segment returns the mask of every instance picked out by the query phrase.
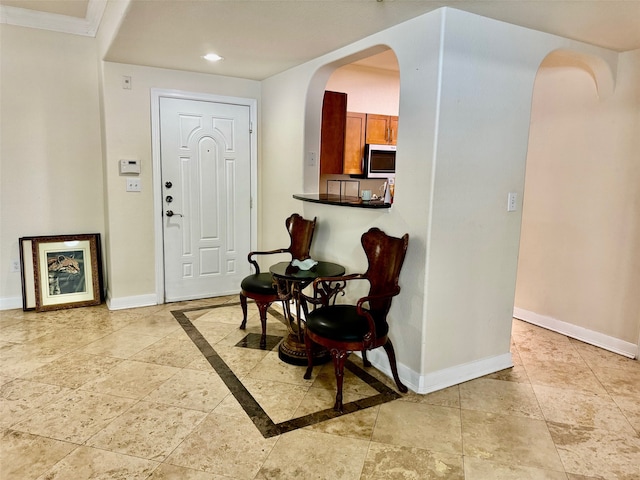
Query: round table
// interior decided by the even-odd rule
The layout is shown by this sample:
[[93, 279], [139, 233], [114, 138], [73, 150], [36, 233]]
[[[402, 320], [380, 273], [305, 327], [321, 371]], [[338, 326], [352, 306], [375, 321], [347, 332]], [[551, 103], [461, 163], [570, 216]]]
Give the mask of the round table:
[[[290, 262], [280, 262], [270, 267], [270, 272], [278, 289], [280, 296], [284, 300], [286, 322], [289, 334], [279, 345], [279, 356], [284, 362], [295, 365], [308, 365], [305, 346], [301, 312], [308, 313], [307, 301], [310, 300], [302, 291], [318, 277], [337, 277], [345, 274], [345, 268], [341, 265], [331, 262], [319, 261], [311, 270], [302, 270], [297, 267], [292, 266]], [[321, 364], [331, 359], [328, 351], [316, 348], [314, 352], [314, 364]], [[295, 316], [292, 314], [288, 300], [294, 300]]]

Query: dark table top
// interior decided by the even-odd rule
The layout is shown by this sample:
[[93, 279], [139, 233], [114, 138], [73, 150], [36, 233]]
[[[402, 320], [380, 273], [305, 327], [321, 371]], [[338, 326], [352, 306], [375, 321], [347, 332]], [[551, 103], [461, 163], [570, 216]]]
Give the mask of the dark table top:
[[318, 277], [333, 277], [340, 276], [345, 274], [345, 268], [341, 265], [331, 262], [319, 261], [318, 264], [309, 270], [300, 270], [299, 268], [291, 266], [290, 262], [280, 262], [271, 266], [270, 269], [270, 273], [274, 276], [288, 280], [299, 281], [311, 281]]

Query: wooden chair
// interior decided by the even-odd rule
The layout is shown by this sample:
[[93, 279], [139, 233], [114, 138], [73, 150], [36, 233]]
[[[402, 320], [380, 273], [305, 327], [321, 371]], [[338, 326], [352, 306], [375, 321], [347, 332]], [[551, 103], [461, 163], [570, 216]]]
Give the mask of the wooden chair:
[[254, 257], [260, 255], [265, 255], [289, 253], [293, 259], [304, 260], [309, 258], [310, 248], [316, 224], [316, 218], [312, 221], [305, 219], [297, 213], [287, 218], [285, 222], [290, 238], [290, 247], [267, 251], [257, 251], [248, 253], [248, 260], [254, 267], [255, 273], [244, 278], [241, 283], [240, 300], [243, 315], [243, 319], [239, 329], [246, 329], [247, 315], [247, 298], [254, 300], [259, 310], [262, 329], [260, 347], [264, 349], [266, 345], [266, 318], [268, 306], [279, 299], [277, 290], [273, 283], [271, 273], [261, 273], [260, 268]]
[[359, 299], [355, 305], [335, 304], [335, 296], [333, 303], [319, 308], [309, 313], [306, 320], [305, 343], [308, 360], [308, 367], [304, 376], [305, 380], [311, 378], [313, 363], [313, 343], [321, 345], [330, 351], [333, 360], [337, 386], [337, 391], [334, 409], [343, 412], [342, 392], [345, 360], [351, 351], [362, 351], [364, 366], [371, 366], [366, 357], [366, 351], [383, 346], [388, 356], [394, 380], [400, 392], [405, 393], [409, 390], [399, 379], [394, 349], [388, 335], [389, 328], [387, 317], [393, 299], [400, 291], [398, 281], [408, 245], [408, 233], [401, 238], [388, 236], [378, 228], [372, 228], [361, 236], [361, 242], [368, 260], [368, 270], [364, 273], [331, 278], [319, 278], [314, 281], [314, 293], [321, 287], [321, 282], [344, 282], [345, 288], [349, 281], [359, 279], [368, 280], [370, 285], [368, 295]]

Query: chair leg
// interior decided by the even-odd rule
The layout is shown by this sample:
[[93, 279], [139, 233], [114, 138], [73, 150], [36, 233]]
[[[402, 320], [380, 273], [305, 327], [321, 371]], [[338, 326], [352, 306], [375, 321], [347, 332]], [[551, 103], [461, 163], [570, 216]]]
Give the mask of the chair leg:
[[270, 305], [269, 303], [264, 303], [256, 302], [259, 310], [261, 324], [262, 330], [260, 342], [260, 348], [265, 350], [266, 346], [266, 330], [267, 314], [267, 310]]
[[247, 318], [247, 297], [241, 293], [239, 294], [240, 300], [240, 302], [243, 314], [243, 319], [239, 328], [243, 330], [247, 329], [246, 328]]
[[403, 393], [407, 393], [408, 389], [400, 380], [398, 373], [395, 353], [391, 342], [388, 338], [387, 341], [383, 346], [388, 356], [393, 377], [399, 390]]
[[371, 363], [370, 362], [367, 358], [367, 352], [366, 350], [362, 350], [362, 356], [363, 366], [369, 368], [367, 367], [371, 367]]
[[304, 379], [308, 380], [311, 378], [313, 366], [313, 342], [309, 336], [305, 333], [304, 339], [305, 341], [305, 347], [307, 358], [307, 368], [304, 375]]
[[343, 390], [344, 370], [344, 366], [348, 353], [342, 350], [332, 349], [331, 354], [333, 359], [335, 375], [336, 375], [336, 385], [337, 389], [336, 398], [334, 406], [334, 410], [343, 414]]

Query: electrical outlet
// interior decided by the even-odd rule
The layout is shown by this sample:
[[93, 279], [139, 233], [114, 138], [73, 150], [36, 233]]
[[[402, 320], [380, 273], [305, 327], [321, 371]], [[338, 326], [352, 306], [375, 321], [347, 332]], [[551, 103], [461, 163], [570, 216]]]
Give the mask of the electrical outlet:
[[135, 177], [137, 178], [127, 178], [126, 181], [126, 191], [129, 192], [141, 192], [141, 182], [140, 178]]
[[10, 271], [13, 273], [16, 273], [20, 271], [20, 264], [19, 260], [12, 260], [11, 263]]

